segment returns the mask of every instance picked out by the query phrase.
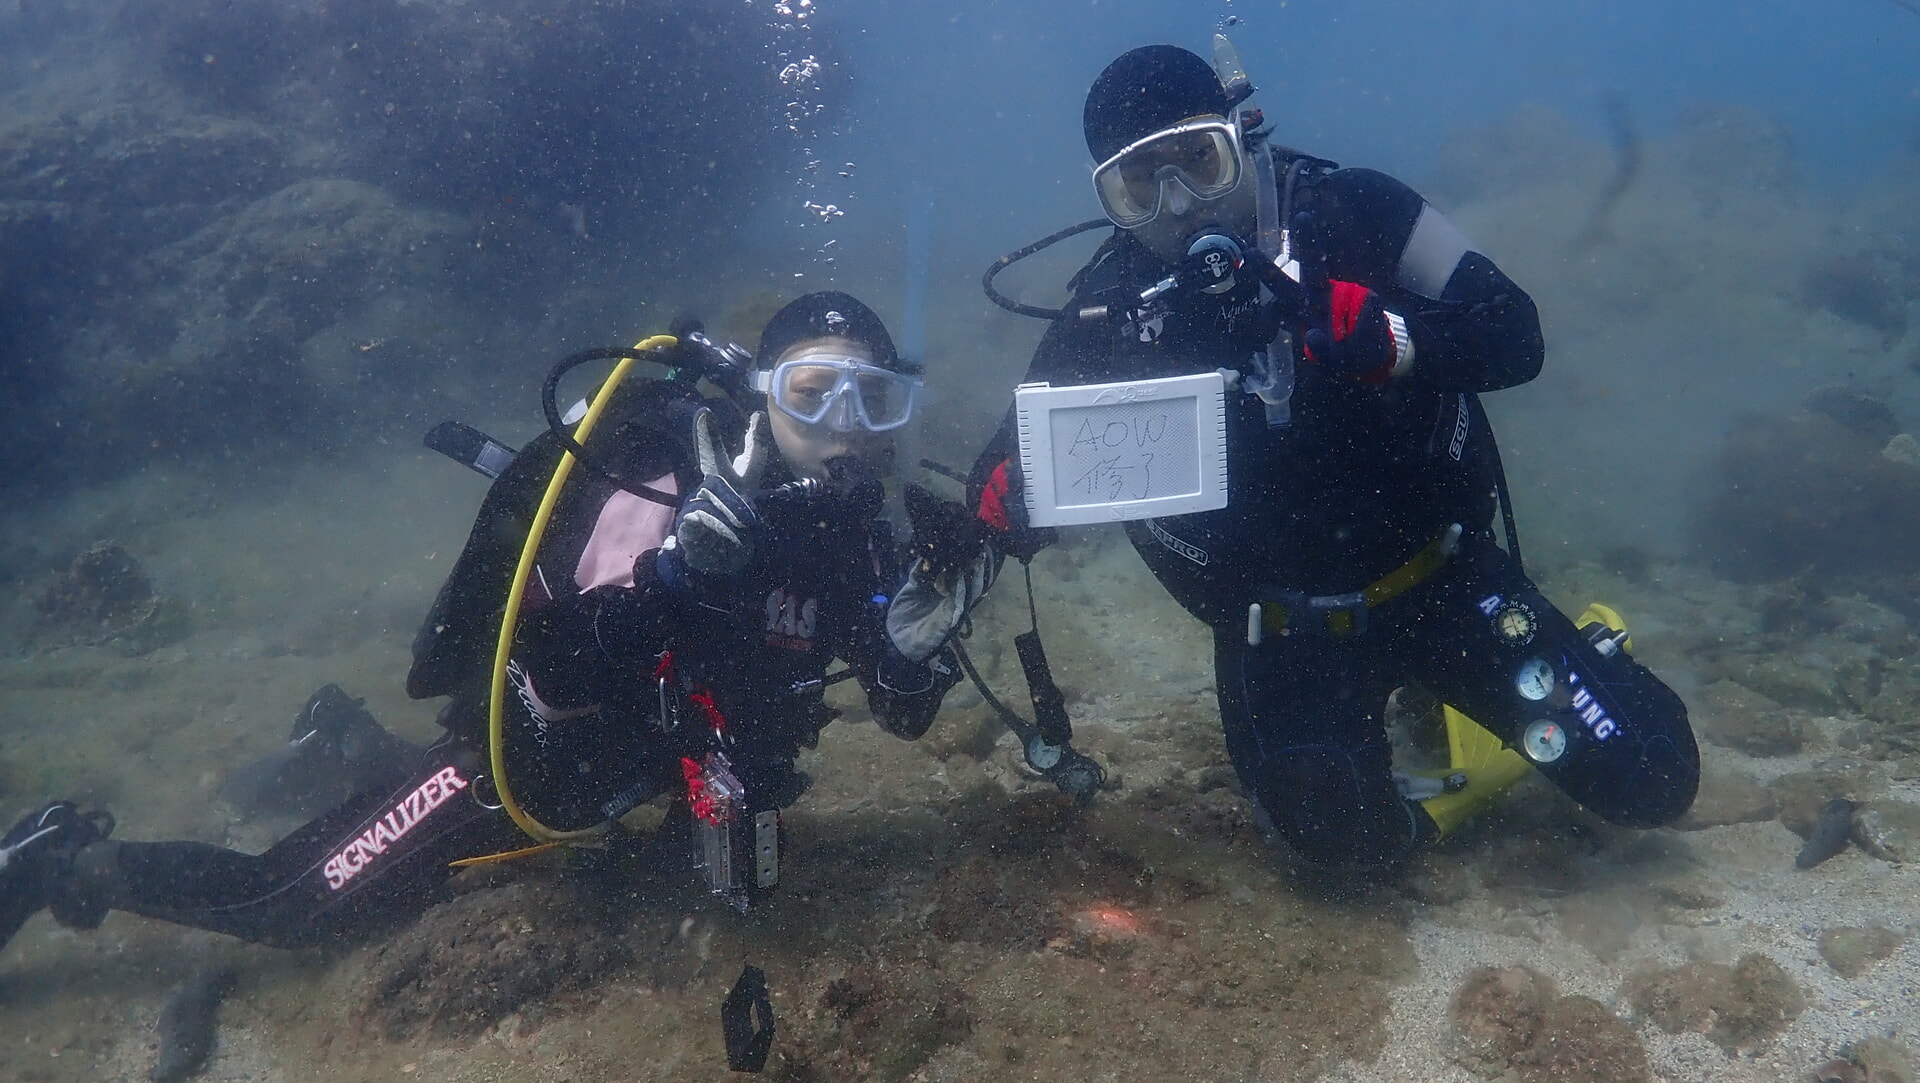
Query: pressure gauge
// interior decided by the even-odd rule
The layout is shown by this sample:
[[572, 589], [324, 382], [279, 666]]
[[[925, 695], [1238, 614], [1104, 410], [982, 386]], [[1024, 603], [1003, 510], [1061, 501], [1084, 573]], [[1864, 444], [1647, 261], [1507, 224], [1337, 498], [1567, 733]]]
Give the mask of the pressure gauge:
[[1553, 668], [1544, 658], [1535, 657], [1529, 659], [1520, 666], [1515, 676], [1515, 686], [1518, 693], [1526, 700], [1536, 702], [1546, 699], [1552, 692], [1557, 682]]
[[1036, 771], [1045, 772], [1050, 770], [1058, 764], [1062, 755], [1061, 747], [1048, 744], [1043, 738], [1036, 736], [1026, 745], [1025, 754], [1027, 761]]
[[1567, 738], [1565, 729], [1558, 723], [1550, 719], [1540, 719], [1529, 724], [1522, 735], [1521, 746], [1524, 753], [1536, 763], [1545, 764], [1558, 760], [1566, 751]]

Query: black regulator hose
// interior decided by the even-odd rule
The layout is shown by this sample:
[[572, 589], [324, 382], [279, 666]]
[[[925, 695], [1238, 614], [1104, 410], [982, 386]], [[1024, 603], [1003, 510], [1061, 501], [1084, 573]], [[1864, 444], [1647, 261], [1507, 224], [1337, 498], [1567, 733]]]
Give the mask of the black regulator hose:
[[658, 350], [641, 351], [622, 347], [595, 347], [569, 355], [554, 365], [543, 382], [541, 397], [543, 410], [549, 430], [568, 453], [589, 470], [635, 496], [675, 509], [681, 505], [681, 497], [626, 478], [602, 463], [576, 440], [562, 417], [556, 398], [559, 381], [571, 370], [589, 362], [613, 359], [625, 359], [637, 361], [661, 361]]
[[983, 290], [990, 301], [1007, 310], [1025, 316], [1052, 321], [1060, 318], [1069, 312], [1068, 308], [1051, 309], [1017, 302], [1000, 293], [993, 284], [998, 274], [1013, 264], [1070, 237], [1098, 228], [1111, 227], [1111, 221], [1105, 217], [1082, 222], [1058, 231], [1006, 255], [994, 262], [985, 273], [982, 280]]

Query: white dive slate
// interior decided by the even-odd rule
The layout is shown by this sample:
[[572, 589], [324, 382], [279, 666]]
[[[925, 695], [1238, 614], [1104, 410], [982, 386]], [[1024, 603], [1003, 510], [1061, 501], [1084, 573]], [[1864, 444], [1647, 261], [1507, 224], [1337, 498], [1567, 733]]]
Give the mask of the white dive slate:
[[1227, 505], [1225, 376], [1216, 372], [1167, 378], [1063, 387], [1040, 384], [1021, 385], [1015, 392], [1017, 428], [1029, 524], [1040, 527], [1123, 521], [1217, 509]]

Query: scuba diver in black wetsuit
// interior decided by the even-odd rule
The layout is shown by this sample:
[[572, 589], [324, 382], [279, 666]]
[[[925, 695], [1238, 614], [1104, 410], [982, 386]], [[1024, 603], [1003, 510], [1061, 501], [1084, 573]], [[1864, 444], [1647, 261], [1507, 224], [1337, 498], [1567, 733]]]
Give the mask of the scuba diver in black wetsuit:
[[[992, 290], [999, 269], [1090, 222], [1004, 258], [986, 277], [989, 296], [1007, 308], [1052, 319], [1024, 382], [1083, 386], [1221, 371], [1225, 378], [1225, 508], [1126, 522], [1127, 537], [1172, 596], [1214, 630], [1218, 695], [1229, 753], [1243, 784], [1291, 847], [1319, 864], [1388, 867], [1447, 832], [1531, 767], [1610, 822], [1645, 828], [1670, 822], [1692, 803], [1699, 761], [1683, 702], [1625, 651], [1629, 641], [1612, 611], [1597, 607], [1577, 625], [1551, 606], [1493, 535], [1499, 469], [1493, 436], [1476, 395], [1532, 380], [1545, 350], [1534, 302], [1412, 189], [1379, 172], [1346, 168], [1267, 142], [1236, 57], [1222, 37], [1217, 66], [1174, 46], [1141, 47], [1118, 58], [1092, 84], [1083, 115], [1096, 189], [1115, 231], [1071, 281], [1072, 300], [1058, 312], [1015, 304]], [[1383, 715], [1391, 692], [1412, 682], [1487, 727], [1490, 755], [1437, 784], [1395, 775]], [[1016, 418], [1012, 413], [974, 468], [977, 515], [1000, 534], [999, 549], [1028, 557], [1049, 533], [1028, 527]], [[895, 641], [911, 658], [935, 647], [964, 617], [955, 612], [924, 626], [893, 628]]]
[[[523, 830], [545, 844], [595, 837], [620, 846], [619, 816], [663, 794], [674, 795], [664, 843], [628, 842], [649, 855], [696, 848], [710, 888], [740, 909], [778, 882], [781, 810], [798, 798], [808, 783], [794, 759], [835, 715], [822, 689], [844, 675], [858, 679], [880, 726], [907, 740], [923, 734], [958, 672], [949, 653], [909, 663], [888, 645], [884, 612], [906, 577], [881, 503], [897, 430], [913, 416], [921, 382], [869, 308], [844, 293], [814, 293], [790, 303], [765, 328], [757, 360], [697, 338], [575, 356], [629, 355], [669, 364], [672, 376], [643, 384], [608, 382], [576, 439], [561, 422], [549, 393], [552, 429], [503, 466], [462, 555], [416, 641], [408, 691], [416, 698], [449, 695], [445, 738], [257, 857], [197, 843], [111, 840], [112, 818], [59, 801], [26, 816], [0, 840], [0, 945], [41, 907], [67, 926], [93, 927], [113, 908], [280, 946], [301, 946], [420, 911], [439, 898], [454, 862], [518, 849]], [[356, 702], [329, 685], [304, 711], [295, 738], [379, 729]], [[694, 388], [702, 375], [732, 394], [707, 398]], [[494, 656], [503, 620], [513, 627], [509, 650]], [[546, 488], [552, 517], [529, 510]], [[602, 436], [581, 446], [596, 416]], [[749, 422], [734, 399], [759, 408]], [[564, 485], [573, 464], [588, 475]]]

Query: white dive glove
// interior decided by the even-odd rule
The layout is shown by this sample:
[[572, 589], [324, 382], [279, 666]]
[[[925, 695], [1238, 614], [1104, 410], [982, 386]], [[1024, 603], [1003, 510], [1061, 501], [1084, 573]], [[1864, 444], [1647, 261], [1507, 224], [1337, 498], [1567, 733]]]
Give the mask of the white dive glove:
[[887, 613], [887, 631], [895, 649], [909, 661], [920, 662], [934, 655], [962, 625], [971, 609], [988, 592], [997, 571], [998, 557], [990, 543], [988, 528], [960, 503], [940, 500], [919, 486], [908, 486], [905, 495], [913, 536], [914, 565], [890, 604]]

